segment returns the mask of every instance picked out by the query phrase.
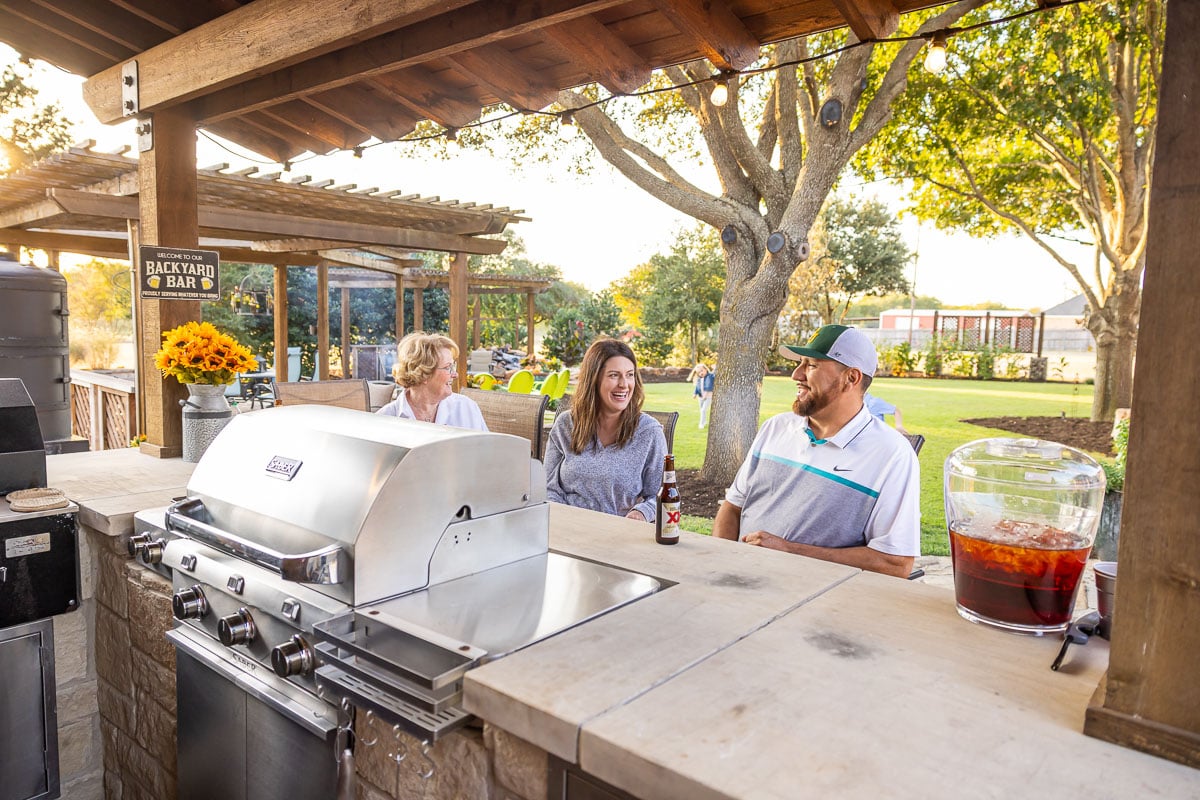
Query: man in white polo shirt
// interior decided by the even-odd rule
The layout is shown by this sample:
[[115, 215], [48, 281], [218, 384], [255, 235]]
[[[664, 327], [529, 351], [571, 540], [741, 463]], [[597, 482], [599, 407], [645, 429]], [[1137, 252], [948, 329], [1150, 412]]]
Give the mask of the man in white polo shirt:
[[863, 400], [878, 365], [873, 343], [860, 331], [838, 324], [820, 328], [805, 346], [783, 345], [780, 354], [799, 363], [792, 376], [798, 388], [792, 412], [775, 416], [762, 425], [715, 519], [713, 535], [907, 578], [920, 551], [919, 464], [907, 439], [871, 414]]

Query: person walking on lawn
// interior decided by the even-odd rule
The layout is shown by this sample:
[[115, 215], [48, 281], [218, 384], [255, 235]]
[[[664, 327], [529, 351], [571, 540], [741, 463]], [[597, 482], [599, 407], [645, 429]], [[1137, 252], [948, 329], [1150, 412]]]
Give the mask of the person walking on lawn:
[[791, 375], [798, 388], [792, 411], [768, 419], [760, 429], [717, 514], [712, 535], [906, 578], [920, 549], [919, 464], [910, 444], [903, 436], [871, 414], [863, 401], [878, 364], [873, 342], [856, 329], [836, 324], [820, 328], [804, 346], [784, 345], [779, 349], [782, 356], [800, 363]]

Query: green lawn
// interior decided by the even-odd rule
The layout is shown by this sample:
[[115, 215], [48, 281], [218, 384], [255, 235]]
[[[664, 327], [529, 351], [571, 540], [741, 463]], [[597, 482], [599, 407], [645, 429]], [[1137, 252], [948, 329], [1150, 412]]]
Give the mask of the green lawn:
[[[942, 465], [949, 452], [965, 442], [994, 435], [1013, 436], [1007, 432], [961, 423], [959, 419], [1004, 416], [1086, 416], [1090, 414], [1092, 389], [1090, 385], [952, 380], [876, 378], [871, 393], [900, 407], [907, 431], [924, 435], [927, 441], [920, 455], [922, 492], [922, 552], [931, 555], [948, 555], [942, 496]], [[698, 410], [690, 384], [646, 384], [646, 408], [681, 412], [675, 435], [676, 465], [681, 468], [699, 468], [703, 463], [707, 431], [698, 429]], [[795, 394], [795, 385], [789, 378], [769, 377], [764, 380], [760, 421], [789, 409]], [[712, 527], [707, 519], [684, 516], [685, 529], [709, 533]]]

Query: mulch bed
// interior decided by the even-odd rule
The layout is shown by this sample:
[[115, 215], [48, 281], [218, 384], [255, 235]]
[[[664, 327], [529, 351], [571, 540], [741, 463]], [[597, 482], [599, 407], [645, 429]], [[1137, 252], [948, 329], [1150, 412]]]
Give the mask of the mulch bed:
[[1063, 444], [1085, 451], [1113, 455], [1112, 423], [1104, 421], [1094, 422], [1086, 418], [1070, 417], [1001, 417], [962, 420], [968, 423], [1007, 431], [1025, 436]]
[[[1090, 452], [1112, 455], [1111, 422], [1093, 422], [1085, 418], [1069, 417], [998, 417], [962, 420], [967, 423], [1007, 431], [1024, 436], [1055, 442]], [[677, 473], [683, 514], [709, 518], [715, 517], [719, 502], [724, 499], [726, 485], [700, 480], [699, 470], [679, 469]]]

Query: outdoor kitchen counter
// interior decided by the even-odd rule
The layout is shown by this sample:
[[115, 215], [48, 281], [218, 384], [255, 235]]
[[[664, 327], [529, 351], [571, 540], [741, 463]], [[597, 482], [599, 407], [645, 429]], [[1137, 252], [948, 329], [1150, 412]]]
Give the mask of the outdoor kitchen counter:
[[63, 490], [70, 499], [80, 505], [80, 523], [111, 536], [127, 535], [133, 531], [133, 515], [140, 510], [169, 505], [173, 499], [183, 495], [195, 465], [178, 459], [161, 459], [142, 454], [135, 447], [109, 450], [55, 455], [47, 457], [48, 482], [50, 486]]
[[1006, 634], [961, 620], [948, 590], [689, 534], [673, 548], [655, 545], [646, 525], [553, 505], [550, 548], [679, 582], [666, 590], [467, 674], [466, 708], [617, 787], [646, 798], [922, 796], [933, 797], [1051, 795], [1101, 797], [1200, 797], [1200, 771], [1087, 737], [1081, 733], [1086, 707], [1108, 663], [1107, 643], [1097, 638], [1071, 650], [1061, 672], [1048, 669], [1062, 640]]

